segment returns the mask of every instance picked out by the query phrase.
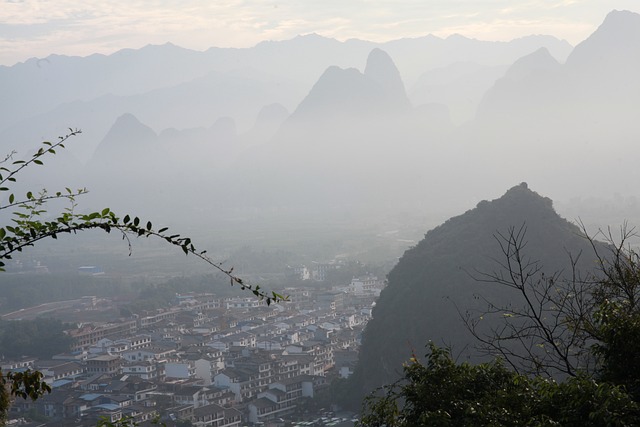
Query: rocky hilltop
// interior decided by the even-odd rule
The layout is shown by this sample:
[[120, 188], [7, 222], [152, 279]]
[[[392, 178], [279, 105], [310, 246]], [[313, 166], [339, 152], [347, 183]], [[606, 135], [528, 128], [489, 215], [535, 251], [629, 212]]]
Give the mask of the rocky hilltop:
[[383, 384], [392, 382], [400, 378], [403, 363], [413, 354], [424, 355], [424, 344], [431, 340], [440, 346], [450, 346], [461, 361], [467, 359], [474, 360], [474, 340], [467, 330], [459, 312], [470, 310], [482, 310], [486, 308], [485, 298], [502, 305], [518, 301], [509, 290], [494, 283], [481, 283], [476, 278], [482, 273], [492, 273], [500, 270], [499, 262], [505, 258], [496, 239], [498, 233], [507, 234], [510, 227], [526, 227], [526, 241], [525, 254], [533, 261], [539, 261], [545, 272], [555, 272], [570, 267], [569, 253], [575, 256], [581, 254], [579, 268], [586, 270], [592, 266], [592, 252], [577, 226], [560, 217], [554, 210], [551, 200], [529, 189], [526, 182], [512, 188], [496, 200], [480, 202], [475, 208], [449, 220], [428, 232], [419, 244], [406, 251], [388, 277], [388, 285], [381, 295], [373, 312], [373, 317], [365, 331], [358, 365], [352, 382], [361, 394]]

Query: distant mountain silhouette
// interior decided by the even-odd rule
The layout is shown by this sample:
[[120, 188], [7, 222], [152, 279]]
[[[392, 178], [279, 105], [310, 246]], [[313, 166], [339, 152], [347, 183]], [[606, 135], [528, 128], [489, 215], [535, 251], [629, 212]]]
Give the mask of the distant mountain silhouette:
[[60, 55], [51, 55], [45, 58], [33, 58], [23, 63], [19, 63], [11, 67], [0, 67], [0, 81], [4, 95], [13, 102], [0, 104], [0, 130], [16, 121], [48, 111], [61, 104], [80, 100], [85, 101], [107, 95], [131, 95], [169, 86], [173, 86], [201, 76], [211, 68], [206, 59], [197, 52], [186, 49], [168, 43], [161, 46], [147, 46], [140, 49], [123, 49], [111, 55], [96, 54], [85, 57], [71, 57]]
[[261, 109], [256, 120], [255, 126], [261, 126], [267, 123], [276, 122], [282, 122], [288, 117], [289, 113], [285, 107], [280, 104], [271, 104], [266, 106]]
[[120, 156], [126, 155], [127, 152], [140, 152], [152, 148], [157, 138], [156, 134], [151, 128], [141, 123], [133, 114], [127, 113], [119, 116], [98, 147], [94, 156], [95, 159], [100, 159], [105, 157]]
[[[132, 114], [127, 113], [117, 118], [83, 169], [82, 182], [93, 191], [85, 198], [88, 206], [93, 204], [108, 205], [123, 211], [134, 205], [144, 205], [139, 212], [152, 214], [155, 210], [177, 215], [181, 209], [198, 209], [190, 200], [195, 200], [202, 191], [203, 184], [222, 182], [230, 165], [242, 151], [235, 121], [229, 117], [221, 117], [209, 128], [166, 129], [158, 135], [149, 127]], [[171, 197], [171, 207], [167, 208], [165, 197]], [[220, 195], [217, 200], [224, 201]]]
[[[630, 12], [613, 12], [590, 38], [580, 45], [564, 65], [572, 46], [551, 36], [530, 36], [508, 42], [486, 42], [455, 35], [444, 39], [431, 35], [382, 43], [353, 40], [342, 42], [313, 34], [242, 49], [211, 48], [203, 53], [168, 45], [123, 50], [109, 56], [95, 55], [84, 58], [55, 56], [0, 68], [0, 84], [9, 102], [0, 103], [0, 143], [4, 152], [64, 133], [67, 127], [81, 127], [85, 133], [68, 150], [85, 163], [95, 151], [94, 162], [84, 171], [88, 177], [103, 169], [106, 178], [140, 176], [155, 183], [145, 190], [157, 196], [159, 179], [173, 180], [165, 186], [185, 195], [193, 187], [200, 189], [203, 182], [216, 184], [215, 206], [267, 208], [274, 212], [295, 205], [318, 213], [321, 209], [354, 213], [356, 204], [367, 212], [414, 206], [465, 206], [488, 188], [495, 190], [515, 181], [529, 180], [542, 188], [554, 188], [556, 197], [569, 198], [597, 192], [609, 194], [614, 188], [632, 192], [638, 155], [638, 80], [635, 71], [637, 15]], [[126, 135], [116, 137], [111, 125], [127, 111], [159, 136], [137, 158], [138, 165], [151, 164], [151, 170], [139, 171], [124, 158], [132, 153], [115, 147], [140, 144]], [[93, 179], [80, 182], [97, 194], [104, 183]], [[488, 88], [475, 119], [471, 120], [482, 93]], [[625, 65], [611, 71], [608, 62]], [[262, 108], [276, 104], [272, 115]], [[200, 204], [183, 197], [188, 207]]]
[[258, 146], [263, 144], [272, 139], [272, 138], [280, 127], [289, 116], [289, 113], [285, 107], [278, 103], [264, 106], [259, 112], [254, 125], [249, 131], [239, 137], [241, 146], [245, 148]]
[[115, 150], [130, 149], [137, 147], [149, 146], [155, 140], [157, 135], [150, 127], [143, 124], [133, 114], [127, 113], [120, 116], [111, 127], [100, 144], [99, 149]]
[[153, 194], [154, 185], [159, 178], [163, 178], [163, 170], [167, 170], [167, 165], [158, 149], [158, 137], [153, 130], [139, 121], [134, 115], [127, 113], [117, 119], [98, 146], [93, 156], [84, 168], [84, 183], [93, 190], [86, 199], [90, 203], [94, 201], [94, 194], [99, 194], [101, 203], [121, 209], [130, 205], [143, 194], [148, 195]]
[[[92, 144], [97, 144], [116, 117], [128, 111], [137, 115], [159, 132], [164, 128], [208, 126], [220, 116], [230, 116], [240, 123], [242, 110], [229, 108], [212, 117], [206, 114], [210, 109], [183, 102], [185, 96], [208, 93], [198, 87], [202, 82], [179, 89], [181, 85], [209, 76], [225, 85], [225, 75], [251, 70], [257, 75], [275, 77], [256, 88], [262, 92], [265, 85], [277, 88], [278, 98], [261, 99], [260, 105], [279, 102], [291, 111], [327, 67], [334, 65], [343, 68], [358, 67], [376, 46], [388, 52], [395, 59], [405, 80], [411, 83], [425, 71], [459, 61], [474, 61], [489, 64], [507, 64], [529, 51], [545, 45], [559, 58], [567, 55], [571, 47], [568, 43], [549, 36], [533, 36], [508, 42], [485, 42], [462, 37], [443, 39], [433, 36], [397, 40], [381, 44], [360, 40], [339, 41], [313, 34], [278, 42], [263, 42], [253, 47], [243, 49], [211, 48], [203, 52], [186, 49], [171, 44], [151, 45], [138, 49], [124, 49], [110, 55], [95, 54], [85, 57], [51, 55], [45, 58], [34, 58], [10, 67], [0, 66], [0, 84], [4, 98], [12, 101], [0, 104], [0, 141], [15, 140], [21, 135], [29, 135], [28, 139], [53, 132], [63, 116], [66, 122], [61, 126], [77, 126], [94, 135]], [[64, 105], [75, 102], [92, 103], [75, 110]], [[102, 97], [111, 97], [111, 110], [101, 105]], [[165, 116], [154, 110], [151, 114], [146, 109], [157, 110], [160, 105], [170, 111]], [[104, 124], [97, 118], [86, 117], [92, 113], [100, 117], [108, 116]], [[245, 81], [256, 81], [254, 77], [244, 76]], [[87, 127], [97, 122], [101, 122], [91, 130]], [[179, 102], [175, 106], [172, 102], [175, 96]], [[190, 113], [194, 121], [186, 120]], [[257, 112], [249, 111], [251, 118]]]
[[478, 116], [482, 118], [496, 114], [509, 116], [515, 114], [521, 115], [524, 119], [531, 110], [535, 112], [540, 109], [544, 112], [545, 105], [554, 104], [558, 101], [557, 97], [568, 96], [568, 87], [571, 83], [565, 78], [563, 69], [560, 63], [552, 57], [546, 48], [540, 48], [534, 52], [519, 59], [507, 69], [503, 77], [497, 80], [492, 88], [486, 93], [479, 106]]
[[[560, 65], [548, 52], [542, 49], [518, 60], [485, 96], [479, 107], [478, 117], [484, 119], [498, 113], [498, 119], [505, 118], [535, 121], [537, 128], [546, 128], [540, 121], [560, 117], [560, 121], [573, 122], [578, 118], [589, 117], [584, 124], [590, 126], [596, 123], [606, 123], [621, 117], [627, 121], [628, 112], [635, 110], [640, 92], [640, 44], [640, 15], [629, 11], [613, 11], [607, 15], [604, 21], [594, 33], [575, 47], [564, 65]], [[591, 117], [599, 117], [596, 122]]]
[[409, 90], [408, 95], [413, 105], [430, 104], [436, 103], [446, 105], [451, 111], [452, 121], [458, 125], [471, 120], [475, 117], [477, 107], [483, 96], [495, 83], [499, 78], [503, 77], [509, 65], [499, 65], [489, 66], [474, 62], [465, 61], [463, 62], [456, 62], [445, 67], [436, 68], [423, 73]]
[[509, 289], [496, 284], [477, 282], [472, 276], [478, 272], [491, 273], [500, 269], [498, 262], [505, 261], [495, 237], [496, 233], [508, 234], [508, 228], [526, 226], [526, 246], [523, 253], [532, 260], [538, 260], [546, 272], [550, 273], [570, 267], [568, 254], [581, 255], [579, 267], [592, 268], [592, 252], [576, 226], [563, 219], [554, 211], [551, 200], [536, 193], [523, 183], [512, 188], [496, 200], [479, 202], [477, 207], [449, 220], [428, 232], [422, 241], [405, 253], [388, 276], [388, 285], [376, 303], [371, 320], [365, 330], [357, 369], [351, 381], [358, 393], [371, 392], [375, 387], [400, 379], [403, 364], [415, 352], [419, 357], [425, 354], [424, 346], [430, 340], [441, 346], [452, 346], [453, 354], [463, 361], [473, 354], [472, 348], [475, 342], [467, 331], [457, 310], [482, 309], [487, 308], [476, 295], [481, 295], [501, 305], [518, 301]]
[[520, 80], [525, 79], [537, 74], [538, 75], [542, 73], [552, 73], [556, 72], [560, 69], [560, 65], [556, 59], [552, 57], [547, 48], [542, 47], [531, 54], [517, 60], [506, 72], [505, 77], [514, 80]]
[[[302, 204], [309, 209], [324, 209], [339, 206], [360, 206], [376, 200], [381, 191], [388, 192], [391, 199], [403, 199], [407, 191], [421, 180], [414, 175], [429, 149], [425, 141], [428, 127], [450, 127], [446, 108], [424, 108], [414, 110], [409, 103], [400, 74], [390, 56], [381, 50], [375, 49], [369, 54], [364, 73], [354, 68], [344, 69], [332, 66], [325, 71], [298, 107], [283, 124], [272, 140], [242, 157], [233, 169], [238, 174], [242, 189], [237, 192], [244, 195], [244, 201], [259, 205], [287, 206], [292, 202], [292, 193], [306, 201]], [[431, 172], [425, 170], [419, 174], [425, 176]]]
[[[361, 72], [354, 68], [342, 69], [336, 66], [330, 66], [322, 75], [305, 98], [293, 113], [293, 118], [297, 119], [315, 115], [331, 113], [338, 115], [351, 112], [358, 113], [362, 108], [369, 109], [375, 101], [382, 97], [382, 91], [370, 80], [365, 78]], [[337, 112], [334, 108], [338, 108]]]
[[576, 46], [567, 59], [566, 64], [571, 71], [577, 74], [587, 74], [599, 79], [622, 78], [626, 81], [631, 80], [640, 73], [640, 32], [640, 14], [628, 11], [620, 11], [614, 10], [608, 14], [598, 29], [585, 40]]
[[402, 80], [396, 67], [389, 55], [379, 49], [375, 49], [369, 54], [364, 74], [354, 68], [344, 69], [334, 66], [328, 68], [311, 90], [292, 115], [292, 120], [312, 120], [316, 121], [325, 118], [332, 120], [337, 117], [344, 117], [348, 120], [365, 117], [370, 114], [391, 114], [405, 112], [409, 105]]
[[367, 63], [365, 68], [364, 75], [370, 78], [379, 84], [387, 97], [387, 101], [394, 107], [400, 109], [406, 109], [410, 105], [407, 98], [405, 88], [399, 72], [396, 66], [388, 53], [378, 48], [371, 51], [367, 59]]

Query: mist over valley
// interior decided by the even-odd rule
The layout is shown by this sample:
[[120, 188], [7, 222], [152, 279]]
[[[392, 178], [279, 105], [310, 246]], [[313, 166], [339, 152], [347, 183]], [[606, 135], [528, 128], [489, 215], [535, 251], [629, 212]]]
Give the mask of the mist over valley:
[[[99, 212], [108, 207], [121, 218], [128, 214], [189, 238], [222, 268], [217, 270], [159, 239], [130, 236], [106, 228], [45, 239], [6, 260], [6, 272], [0, 273], [0, 344], [15, 341], [10, 321], [34, 321], [26, 336], [45, 327], [42, 318], [55, 317], [55, 335], [73, 354], [117, 355], [124, 365], [137, 361], [126, 355], [138, 334], [176, 349], [176, 355], [165, 356], [174, 375], [185, 360], [211, 361], [199, 383], [190, 373], [171, 386], [171, 395], [181, 387], [210, 387], [220, 392], [204, 404], [249, 411], [232, 415], [233, 423], [293, 423], [280, 408], [262, 417], [279, 393], [300, 377], [300, 396], [306, 396], [305, 413], [324, 418], [351, 422], [351, 415], [337, 416], [336, 399], [355, 416], [363, 395], [403, 376], [403, 364], [429, 341], [452, 348], [459, 360], [480, 363], [487, 360], [473, 352], [473, 337], [461, 318], [466, 311], [481, 312], [487, 300], [509, 307], [520, 296], [477, 280], [478, 273], [495, 271], [503, 254], [496, 235], [526, 228], [526, 254], [552, 272], [567, 271], [567, 258], [581, 272], [594, 268], [593, 250], [608, 247], [579, 236], [640, 224], [640, 144], [640, 13], [614, 9], [576, 46], [553, 35], [531, 35], [507, 41], [486, 41], [455, 34], [444, 37], [429, 35], [378, 42], [352, 38], [343, 41], [313, 33], [278, 41], [263, 41], [252, 47], [191, 50], [171, 43], [85, 56], [50, 55], [0, 67], [0, 152], [7, 155], [4, 164], [33, 156], [40, 144], [81, 129], [41, 165], [29, 165], [11, 187], [12, 194], [87, 188], [89, 192], [72, 198], [74, 213]], [[276, 386], [244, 392], [235, 381], [268, 359]], [[230, 274], [292, 298], [267, 305], [253, 299]], [[69, 199], [53, 199], [39, 220], [49, 222], [71, 205]], [[12, 198], [0, 193], [1, 226], [12, 224]], [[632, 250], [639, 242], [630, 234], [626, 242]], [[296, 372], [288, 376], [277, 370], [286, 365]], [[314, 417], [300, 413], [300, 422]]]

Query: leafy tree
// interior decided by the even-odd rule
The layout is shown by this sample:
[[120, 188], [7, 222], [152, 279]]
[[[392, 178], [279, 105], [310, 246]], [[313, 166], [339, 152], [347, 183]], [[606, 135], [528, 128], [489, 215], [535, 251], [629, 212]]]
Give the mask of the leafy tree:
[[0, 371], [0, 425], [4, 425], [9, 407], [10, 407], [12, 397], [16, 397], [35, 400], [47, 393], [51, 393], [51, 387], [42, 380], [43, 376], [40, 371], [27, 370], [23, 372], [12, 372], [10, 371], [5, 374]]
[[597, 361], [596, 373], [600, 379], [624, 386], [635, 399], [640, 399], [640, 255], [628, 242], [635, 234], [633, 229], [629, 229], [625, 226], [621, 230], [619, 242], [615, 242], [610, 230], [601, 233], [609, 243], [609, 256], [598, 256], [598, 263], [602, 278], [593, 292], [593, 313], [585, 327], [587, 336], [593, 341], [591, 349]]
[[[233, 273], [233, 268], [227, 269], [207, 256], [205, 251], [198, 250], [192, 242], [191, 238], [169, 233], [167, 228], [155, 229], [150, 221], [145, 221], [136, 216], [126, 215], [121, 217], [108, 208], [88, 213], [77, 213], [77, 198], [87, 193], [85, 188], [75, 190], [68, 188], [52, 193], [45, 189], [38, 192], [28, 191], [23, 195], [12, 192], [12, 187], [25, 168], [42, 166], [44, 157], [56, 154], [56, 150], [63, 149], [68, 139], [81, 133], [80, 130], [69, 129], [69, 134], [61, 137], [55, 142], [44, 141], [33, 155], [25, 159], [14, 159], [16, 152], [9, 153], [0, 163], [0, 195], [6, 195], [5, 199], [0, 201], [0, 220], [4, 220], [2, 214], [9, 214], [11, 219], [5, 224], [0, 223], [0, 271], [4, 271], [6, 261], [11, 259], [14, 254], [33, 246], [44, 239], [55, 239], [61, 234], [73, 234], [89, 230], [100, 230], [107, 233], [118, 232], [127, 243], [131, 255], [131, 237], [158, 238], [182, 250], [185, 254], [194, 256], [207, 263], [228, 277], [232, 286], [237, 284], [241, 289], [249, 291], [268, 304], [284, 298], [279, 294], [262, 290], [259, 285], [251, 285]], [[11, 396], [35, 399], [51, 390], [42, 380], [40, 372], [6, 373], [0, 372], [0, 416], [6, 415]], [[59, 212], [49, 212], [47, 208], [55, 201], [67, 201], [67, 207]]]
[[39, 318], [34, 320], [0, 321], [0, 346], [4, 357], [11, 359], [27, 355], [44, 359], [51, 358], [54, 354], [69, 351], [72, 342], [72, 338], [65, 334], [64, 330], [69, 328], [69, 325], [65, 325], [60, 320]]
[[422, 363], [414, 355], [404, 367], [404, 377], [400, 382], [382, 389], [383, 395], [373, 394], [365, 400], [365, 410], [360, 425], [365, 427], [394, 426], [458, 426], [463, 425], [486, 426], [572, 426], [635, 425], [640, 422], [640, 407], [621, 387], [580, 375], [561, 383], [538, 376], [533, 378], [508, 369], [500, 359], [477, 365], [467, 363], [457, 364], [451, 357], [450, 352], [430, 343], [426, 363]]

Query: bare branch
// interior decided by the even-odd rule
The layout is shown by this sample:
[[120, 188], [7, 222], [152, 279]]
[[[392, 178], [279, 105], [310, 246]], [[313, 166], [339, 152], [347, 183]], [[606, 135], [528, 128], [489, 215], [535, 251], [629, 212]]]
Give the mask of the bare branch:
[[588, 283], [580, 281], [576, 268], [580, 255], [574, 256], [568, 255], [571, 277], [565, 279], [562, 271], [546, 274], [539, 262], [525, 255], [527, 226], [523, 224], [520, 228], [511, 227], [505, 232], [497, 232], [494, 236], [503, 259], [496, 260], [497, 269], [489, 273], [478, 272], [473, 278], [481, 282], [492, 283], [514, 290], [520, 298], [520, 303], [499, 306], [484, 297], [476, 297], [485, 302], [487, 309], [476, 313], [467, 312], [464, 317], [468, 329], [479, 342], [478, 349], [482, 354], [502, 357], [512, 368], [521, 373], [543, 375], [550, 377], [560, 374], [573, 376], [588, 363], [589, 356], [583, 345], [587, 336], [584, 332], [584, 326], [592, 306], [589, 302]]

